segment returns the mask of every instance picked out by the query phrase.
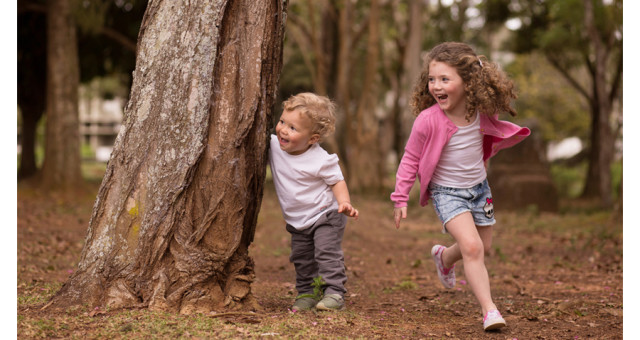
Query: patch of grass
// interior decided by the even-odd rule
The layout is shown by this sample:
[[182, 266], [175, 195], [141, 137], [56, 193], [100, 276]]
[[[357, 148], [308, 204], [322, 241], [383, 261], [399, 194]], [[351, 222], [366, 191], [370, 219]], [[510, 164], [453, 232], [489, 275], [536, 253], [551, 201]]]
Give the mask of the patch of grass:
[[288, 247], [278, 247], [270, 251], [272, 255], [277, 257], [282, 256], [289, 256], [291, 249]]
[[165, 339], [186, 337], [215, 338], [244, 338], [270, 332], [279, 332], [283, 329], [272, 329], [259, 324], [245, 323], [241, 321], [220, 319], [200, 314], [190, 315], [183, 315], [143, 310], [120, 310], [97, 315], [92, 317], [86, 312], [75, 315], [67, 315], [50, 318], [39, 316], [20, 318], [18, 324], [18, 338], [46, 337], [61, 338], [83, 338], [90, 334], [89, 338], [126, 338], [131, 337]]
[[415, 289], [419, 286], [416, 283], [410, 280], [405, 280], [401, 282], [396, 286], [399, 290], [410, 290]]
[[507, 257], [503, 252], [500, 246], [496, 246], [494, 247], [496, 255], [499, 257], [502, 262], [506, 263], [507, 261]]
[[383, 289], [383, 292], [387, 293], [391, 293], [395, 291], [402, 290], [410, 290], [417, 289], [418, 285], [410, 279], [405, 278], [403, 280], [392, 287], [388, 287]]
[[32, 305], [44, 304], [61, 288], [62, 284], [60, 283], [50, 283], [46, 282], [41, 284], [38, 283], [34, 284], [28, 284], [22, 291], [18, 293], [18, 307]]

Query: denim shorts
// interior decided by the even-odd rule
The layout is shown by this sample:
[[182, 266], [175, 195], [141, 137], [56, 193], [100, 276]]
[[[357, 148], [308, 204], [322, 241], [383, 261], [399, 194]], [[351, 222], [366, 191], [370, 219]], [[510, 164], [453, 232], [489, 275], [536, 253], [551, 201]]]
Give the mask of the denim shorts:
[[471, 213], [476, 226], [490, 226], [496, 223], [494, 215], [493, 201], [490, 188], [487, 179], [471, 188], [453, 188], [441, 186], [434, 183], [429, 183], [429, 189], [434, 206], [435, 211], [443, 225], [443, 233], [446, 233], [446, 223], [460, 214], [469, 211]]

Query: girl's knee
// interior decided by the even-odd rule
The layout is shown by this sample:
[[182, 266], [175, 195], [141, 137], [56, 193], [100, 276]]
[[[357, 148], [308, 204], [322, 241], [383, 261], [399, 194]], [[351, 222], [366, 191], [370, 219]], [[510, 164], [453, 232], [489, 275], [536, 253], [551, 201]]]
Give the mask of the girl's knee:
[[465, 248], [460, 250], [463, 250], [463, 254], [465, 258], [472, 259], [478, 259], [483, 258], [484, 255], [486, 250], [481, 240], [476, 242], [471, 242], [464, 247]]

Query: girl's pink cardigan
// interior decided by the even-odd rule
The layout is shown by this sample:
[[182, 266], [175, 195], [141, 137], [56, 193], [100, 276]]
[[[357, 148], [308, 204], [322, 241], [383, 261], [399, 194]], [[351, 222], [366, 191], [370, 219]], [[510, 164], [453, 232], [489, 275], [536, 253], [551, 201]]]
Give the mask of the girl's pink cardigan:
[[[409, 192], [415, 181], [416, 175], [420, 183], [420, 203], [423, 207], [428, 203], [430, 196], [428, 185], [435, 169], [443, 149], [458, 128], [446, 116], [437, 104], [421, 112], [414, 122], [411, 133], [406, 145], [404, 155], [397, 170], [395, 191], [391, 194], [391, 198], [396, 208], [405, 207], [409, 199]], [[480, 126], [483, 136], [483, 161], [493, 157], [499, 150], [513, 146], [524, 139], [530, 132], [529, 128], [519, 126], [510, 122], [498, 120], [497, 115], [491, 116], [484, 114], [480, 114]]]

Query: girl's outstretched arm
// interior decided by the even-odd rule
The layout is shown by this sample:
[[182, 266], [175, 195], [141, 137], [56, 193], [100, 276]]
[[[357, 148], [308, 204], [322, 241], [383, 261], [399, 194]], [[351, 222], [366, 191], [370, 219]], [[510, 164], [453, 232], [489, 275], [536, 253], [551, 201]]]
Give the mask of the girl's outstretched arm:
[[399, 230], [401, 219], [405, 219], [407, 216], [407, 206], [399, 208], [394, 208], [394, 218], [397, 230], [398, 228]]

